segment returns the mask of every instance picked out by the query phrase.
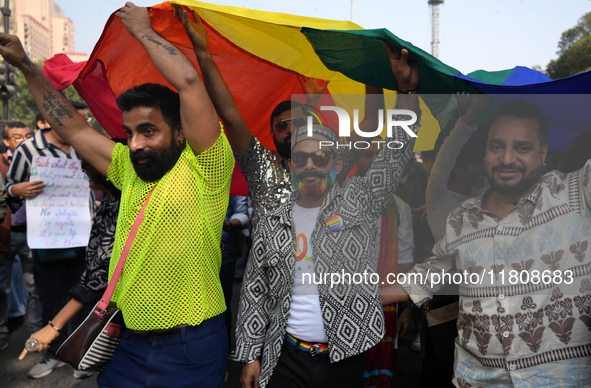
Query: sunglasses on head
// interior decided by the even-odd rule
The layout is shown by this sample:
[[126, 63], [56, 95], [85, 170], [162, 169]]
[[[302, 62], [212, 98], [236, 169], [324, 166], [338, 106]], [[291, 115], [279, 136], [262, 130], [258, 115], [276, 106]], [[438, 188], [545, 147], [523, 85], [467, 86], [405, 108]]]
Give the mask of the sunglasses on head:
[[304, 167], [307, 163], [309, 158], [312, 158], [313, 163], [317, 167], [323, 167], [327, 166], [330, 161], [332, 157], [332, 152], [319, 150], [312, 153], [298, 152], [292, 153], [291, 160], [293, 164], [297, 167]]
[[279, 136], [284, 133], [291, 127], [298, 128], [302, 126], [306, 125], [306, 119], [299, 117], [294, 117], [292, 118], [279, 120], [274, 124], [273, 129]]

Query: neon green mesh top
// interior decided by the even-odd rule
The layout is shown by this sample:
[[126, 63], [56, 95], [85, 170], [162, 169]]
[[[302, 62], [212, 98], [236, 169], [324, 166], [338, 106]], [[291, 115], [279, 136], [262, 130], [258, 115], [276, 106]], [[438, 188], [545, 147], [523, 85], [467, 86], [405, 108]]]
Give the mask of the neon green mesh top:
[[143, 222], [132, 245], [123, 271], [112, 299], [122, 311], [126, 326], [134, 330], [146, 330], [167, 329], [181, 324], [196, 325], [223, 312], [226, 308], [219, 278], [221, 263], [220, 241], [223, 223], [229, 199], [229, 193], [234, 161], [232, 151], [223, 131], [215, 144], [197, 156], [188, 144], [174, 167], [157, 182], [148, 183], [138, 177], [130, 160], [128, 147], [117, 144], [114, 150], [108, 172], [108, 178], [122, 193], [114, 246], [109, 269], [110, 280], [136, 217], [153, 187], [157, 186], [146, 209]]

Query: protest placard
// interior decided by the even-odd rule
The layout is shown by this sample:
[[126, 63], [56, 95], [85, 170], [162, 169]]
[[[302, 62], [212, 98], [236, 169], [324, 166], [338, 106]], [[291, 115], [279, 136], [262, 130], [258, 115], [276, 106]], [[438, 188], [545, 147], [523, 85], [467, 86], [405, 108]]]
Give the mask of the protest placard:
[[33, 158], [30, 176], [30, 181], [44, 181], [46, 186], [42, 193], [34, 197], [29, 197], [26, 202], [27, 224], [27, 241], [30, 248], [37, 249], [84, 247], [88, 244], [91, 226], [91, 219], [89, 207], [89, 184], [88, 179], [81, 168], [80, 160], [64, 159], [38, 156]]

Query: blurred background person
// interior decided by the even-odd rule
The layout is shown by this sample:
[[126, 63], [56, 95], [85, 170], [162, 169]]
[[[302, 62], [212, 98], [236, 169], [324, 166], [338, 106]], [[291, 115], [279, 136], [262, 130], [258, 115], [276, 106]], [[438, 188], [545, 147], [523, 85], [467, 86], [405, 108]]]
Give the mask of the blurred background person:
[[[55, 329], [63, 329], [77, 314], [86, 312], [98, 302], [106, 289], [108, 282], [108, 276], [109, 262], [113, 247], [121, 194], [119, 190], [99, 172], [87, 162], [83, 161], [82, 168], [89, 178], [90, 188], [103, 191], [104, 193], [101, 203], [97, 210], [94, 218], [89, 241], [85, 254], [85, 269], [76, 285], [70, 289], [69, 294], [72, 298], [51, 321], [52, 325], [48, 324], [36, 333], [32, 334], [31, 338], [37, 339], [40, 343], [39, 351], [49, 348], [50, 344], [61, 334]], [[90, 376], [94, 373], [75, 370], [74, 378], [84, 378]], [[26, 357], [27, 351], [23, 350], [19, 359]]]
[[[414, 245], [411, 207], [394, 194], [377, 222], [376, 251], [378, 253], [377, 272], [381, 281], [385, 281], [390, 274], [396, 274], [410, 270], [414, 262]], [[383, 340], [364, 353], [364, 387], [386, 388], [398, 386], [397, 378], [400, 373], [397, 360], [396, 350], [398, 343], [397, 338], [405, 335], [412, 325], [412, 303], [394, 304], [383, 306], [385, 322], [385, 334]], [[378, 143], [372, 141], [368, 149], [364, 150], [356, 164], [356, 171], [355, 176], [364, 176], [379, 152]], [[384, 140], [379, 136], [371, 140], [380, 141]]]

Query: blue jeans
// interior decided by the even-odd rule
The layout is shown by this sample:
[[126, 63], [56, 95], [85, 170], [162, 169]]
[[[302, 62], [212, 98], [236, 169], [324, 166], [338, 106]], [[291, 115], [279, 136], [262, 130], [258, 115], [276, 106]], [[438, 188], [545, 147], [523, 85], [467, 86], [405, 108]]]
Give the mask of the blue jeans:
[[11, 288], [8, 298], [8, 303], [9, 307], [8, 314], [9, 318], [21, 317], [25, 315], [27, 311], [27, 307], [28, 295], [26, 291], [23, 276], [23, 272], [20, 257], [14, 256], [13, 261]]
[[[8, 338], [8, 332], [6, 324], [9, 315], [9, 296], [18, 290], [10, 288], [13, 278], [13, 268], [15, 265], [15, 259], [18, 254], [22, 268], [22, 279], [16, 279], [17, 286], [21, 286], [24, 280], [24, 287], [28, 294], [28, 317], [30, 332], [34, 332], [40, 329], [42, 324], [41, 307], [32, 272], [32, 258], [26, 240], [26, 232], [11, 232], [11, 252], [0, 252], [0, 340]], [[15, 301], [18, 305], [20, 301], [18, 296]], [[19, 313], [16, 315], [23, 315]]]
[[100, 374], [97, 380], [99, 387], [103, 388], [158, 387], [173, 387], [177, 388], [188, 387], [223, 387], [226, 369], [227, 349], [227, 335], [222, 314], [206, 320], [197, 326], [188, 326], [161, 333], [137, 334], [127, 329], [109, 364]]
[[7, 340], [9, 332], [6, 325], [8, 317], [9, 303], [8, 299], [11, 289], [12, 270], [14, 261], [9, 252], [0, 252], [0, 340]]

